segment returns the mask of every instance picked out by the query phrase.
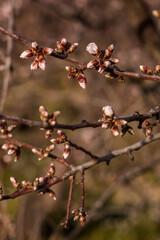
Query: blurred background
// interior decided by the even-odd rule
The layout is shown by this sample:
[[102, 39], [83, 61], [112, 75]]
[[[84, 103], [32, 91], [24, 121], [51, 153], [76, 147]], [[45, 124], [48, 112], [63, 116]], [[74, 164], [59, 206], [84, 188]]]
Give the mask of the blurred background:
[[[160, 234], [160, 166], [155, 160], [159, 160], [160, 150], [158, 140], [133, 154], [136, 159], [132, 162], [128, 156], [124, 156], [113, 159], [109, 167], [103, 163], [87, 171], [85, 175], [85, 185], [86, 195], [85, 206], [89, 214], [86, 226], [82, 227], [71, 219], [69, 230], [65, 230], [59, 225], [65, 219], [69, 187], [68, 181], [53, 187], [57, 197], [57, 201], [53, 201], [47, 195], [39, 197], [35, 194], [29, 194], [13, 200], [0, 202], [0, 240], [47, 240], [80, 239], [141, 240], [159, 240]], [[160, 21], [152, 16], [152, 10], [160, 8], [160, 0], [136, 0], [132, 1], [124, 0], [103, 0], [99, 1], [89, 0], [11, 0], [0, 0], [0, 25], [5, 28], [31, 42], [36, 41], [43, 47], [56, 48], [56, 42], [64, 37], [72, 43], [79, 42], [78, 49], [70, 56], [81, 61], [88, 62], [94, 58], [86, 52], [87, 43], [94, 42], [102, 49], [107, 48], [110, 44], [114, 44], [115, 48], [112, 56], [120, 59], [119, 68], [126, 71], [139, 72], [139, 65], [146, 65], [152, 68], [160, 62]], [[102, 107], [108, 105], [112, 106], [117, 116], [122, 117], [129, 116], [136, 112], [145, 113], [160, 103], [160, 85], [156, 82], [126, 78], [124, 84], [118, 82], [114, 79], [106, 79], [103, 74], [99, 74], [94, 71], [86, 71], [85, 75], [87, 79], [87, 89], [83, 90], [75, 79], [68, 79], [65, 67], [69, 63], [52, 57], [48, 57], [46, 70], [30, 71], [30, 65], [33, 59], [22, 60], [18, 57], [27, 47], [23, 44], [8, 38], [0, 33], [0, 76], [1, 102], [0, 109], [3, 114], [16, 116], [39, 121], [39, 106], [44, 105], [50, 113], [57, 110], [62, 111], [58, 122], [69, 124], [79, 123], [83, 120], [92, 121], [97, 121], [101, 116]], [[132, 123], [135, 132], [134, 136], [127, 134], [122, 138], [112, 136], [109, 130], [87, 128], [74, 131], [65, 131], [69, 139], [81, 146], [85, 147], [95, 155], [102, 156], [112, 150], [124, 147], [134, 143], [144, 138], [143, 132], [137, 128], [137, 123]], [[45, 159], [39, 162], [36, 155], [24, 149], [18, 162], [15, 163], [0, 149], [0, 184], [5, 188], [5, 195], [14, 191], [8, 177], [13, 176], [20, 181], [25, 180], [32, 181], [36, 178], [45, 174], [50, 163], [50, 159]], [[15, 139], [44, 149], [50, 141], [43, 138], [45, 133], [37, 128], [18, 125], [14, 133]], [[71, 209], [79, 208], [81, 199], [80, 193], [79, 174], [74, 188], [72, 200]], [[77, 165], [90, 160], [84, 154], [73, 149], [69, 161]], [[56, 164], [56, 176], [61, 175], [65, 170], [62, 165]], [[60, 147], [55, 149], [55, 154], [61, 156], [63, 149]], [[2, 65], [9, 66], [10, 71], [3, 69]], [[100, 207], [96, 209], [97, 203], [101, 203]], [[140, 173], [135, 172], [138, 168]], [[154, 132], [158, 131], [157, 127]]]

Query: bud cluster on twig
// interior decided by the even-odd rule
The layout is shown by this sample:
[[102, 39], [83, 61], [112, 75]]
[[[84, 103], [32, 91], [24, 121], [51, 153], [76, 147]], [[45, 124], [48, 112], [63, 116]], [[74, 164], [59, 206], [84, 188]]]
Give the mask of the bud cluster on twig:
[[60, 137], [49, 140], [55, 145], [58, 144], [64, 144], [64, 150], [62, 155], [64, 159], [67, 159], [71, 151], [70, 149], [70, 145], [68, 139], [67, 141], [67, 137], [66, 135], [63, 131], [59, 130], [58, 129], [57, 133]]
[[14, 157], [14, 160], [16, 163], [20, 156], [20, 147], [13, 144], [6, 143], [2, 145], [2, 149], [6, 150], [7, 152], [8, 150], [8, 155], [12, 155], [13, 153]]
[[40, 69], [45, 70], [46, 66], [46, 60], [44, 56], [45, 55], [51, 55], [53, 51], [53, 49], [51, 48], [46, 48], [48, 47], [43, 48], [39, 47], [39, 46], [37, 42], [32, 42], [31, 47], [32, 45], [32, 48], [24, 51], [20, 56], [20, 58], [24, 59], [28, 59], [29, 57], [36, 56], [36, 58], [34, 60], [31, 64], [30, 69], [33, 70], [37, 70], [38, 68], [42, 68]]
[[44, 124], [45, 125], [51, 126], [52, 128], [47, 129], [45, 135], [46, 139], [47, 138], [51, 137], [53, 131], [53, 127], [55, 126], [57, 119], [60, 114], [60, 111], [57, 111], [51, 114], [49, 114], [47, 110], [44, 106], [41, 106], [39, 107], [40, 117]]
[[[111, 106], [108, 105], [102, 108], [102, 110], [103, 118], [99, 119], [99, 121], [103, 121], [102, 126], [102, 128], [106, 128], [106, 129], [110, 128], [111, 131], [114, 136], [119, 136], [117, 135], [123, 136], [127, 131], [131, 134], [133, 135], [134, 133], [132, 127], [127, 125], [127, 121], [123, 119], [118, 119], [115, 115], [114, 111]], [[121, 126], [121, 130], [120, 128]]]
[[12, 130], [16, 127], [16, 125], [12, 125], [8, 126], [6, 120], [2, 119], [0, 122], [0, 134], [4, 135], [6, 137], [11, 138], [12, 136], [12, 132], [11, 134]]
[[149, 75], [158, 74], [160, 73], [160, 64], [156, 65], [154, 68], [154, 70], [153, 70], [147, 66], [143, 65], [141, 65], [139, 66], [141, 71]]

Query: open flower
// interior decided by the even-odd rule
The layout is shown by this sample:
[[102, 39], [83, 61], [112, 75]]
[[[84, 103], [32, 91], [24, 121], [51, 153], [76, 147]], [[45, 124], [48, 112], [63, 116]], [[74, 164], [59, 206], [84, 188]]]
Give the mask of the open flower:
[[32, 49], [25, 50], [20, 56], [20, 58], [26, 59], [33, 56], [36, 56], [35, 60], [31, 63], [31, 67], [30, 65], [31, 70], [35, 70], [39, 68], [42, 68], [40, 69], [45, 70], [46, 64], [46, 60], [44, 56], [45, 55], [51, 55], [53, 51], [53, 49], [51, 48], [46, 48], [48, 47], [42, 48], [40, 48], [37, 42], [32, 42], [31, 47], [32, 45]]

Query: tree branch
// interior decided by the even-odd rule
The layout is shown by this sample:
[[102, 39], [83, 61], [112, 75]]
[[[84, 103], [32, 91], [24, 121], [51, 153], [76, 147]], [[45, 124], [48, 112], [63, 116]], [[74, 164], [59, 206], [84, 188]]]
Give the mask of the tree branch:
[[[128, 151], [136, 151], [140, 149], [146, 145], [159, 139], [160, 139], [160, 132], [156, 134], [155, 134], [151, 137], [146, 138], [127, 147], [112, 151], [108, 154], [104, 156], [100, 157], [96, 160], [92, 160], [78, 166], [73, 166], [71, 170], [67, 171], [60, 177], [51, 179], [51, 180], [41, 187], [37, 187], [37, 191], [42, 190], [46, 188], [50, 188], [50, 187], [67, 179], [71, 176], [75, 175], [77, 172], [81, 172], [88, 169], [92, 168], [94, 166], [103, 162], [110, 163], [111, 160], [116, 157], [120, 156], [120, 155], [128, 153]], [[32, 189], [21, 189], [9, 195], [2, 195], [0, 200], [13, 199], [15, 198], [23, 195], [30, 192], [34, 192], [34, 190]]]

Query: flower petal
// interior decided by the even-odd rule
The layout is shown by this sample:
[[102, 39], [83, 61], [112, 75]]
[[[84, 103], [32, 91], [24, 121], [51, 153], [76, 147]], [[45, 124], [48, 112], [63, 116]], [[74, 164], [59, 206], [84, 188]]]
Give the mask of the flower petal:
[[39, 66], [39, 62], [35, 59], [31, 64], [30, 69], [33, 70], [37, 70]]
[[87, 51], [91, 54], [95, 56], [98, 54], [99, 50], [98, 46], [93, 42], [91, 43], [89, 43], [86, 48]]
[[117, 126], [113, 125], [111, 129], [111, 131], [114, 136], [118, 136], [119, 134], [119, 130]]
[[33, 56], [33, 53], [31, 49], [27, 50], [25, 50], [25, 51], [21, 53], [20, 58], [25, 59], [26, 59]]
[[53, 53], [53, 49], [52, 48], [48, 48], [46, 47], [42, 49], [42, 53], [45, 55], [49, 55]]
[[40, 59], [39, 62], [39, 67], [43, 70], [45, 70], [46, 66], [46, 59], [44, 57]]
[[109, 117], [113, 118], [114, 114], [115, 116], [114, 111], [111, 106], [107, 105], [108, 106], [104, 106], [102, 109], [102, 112], [105, 117]]

